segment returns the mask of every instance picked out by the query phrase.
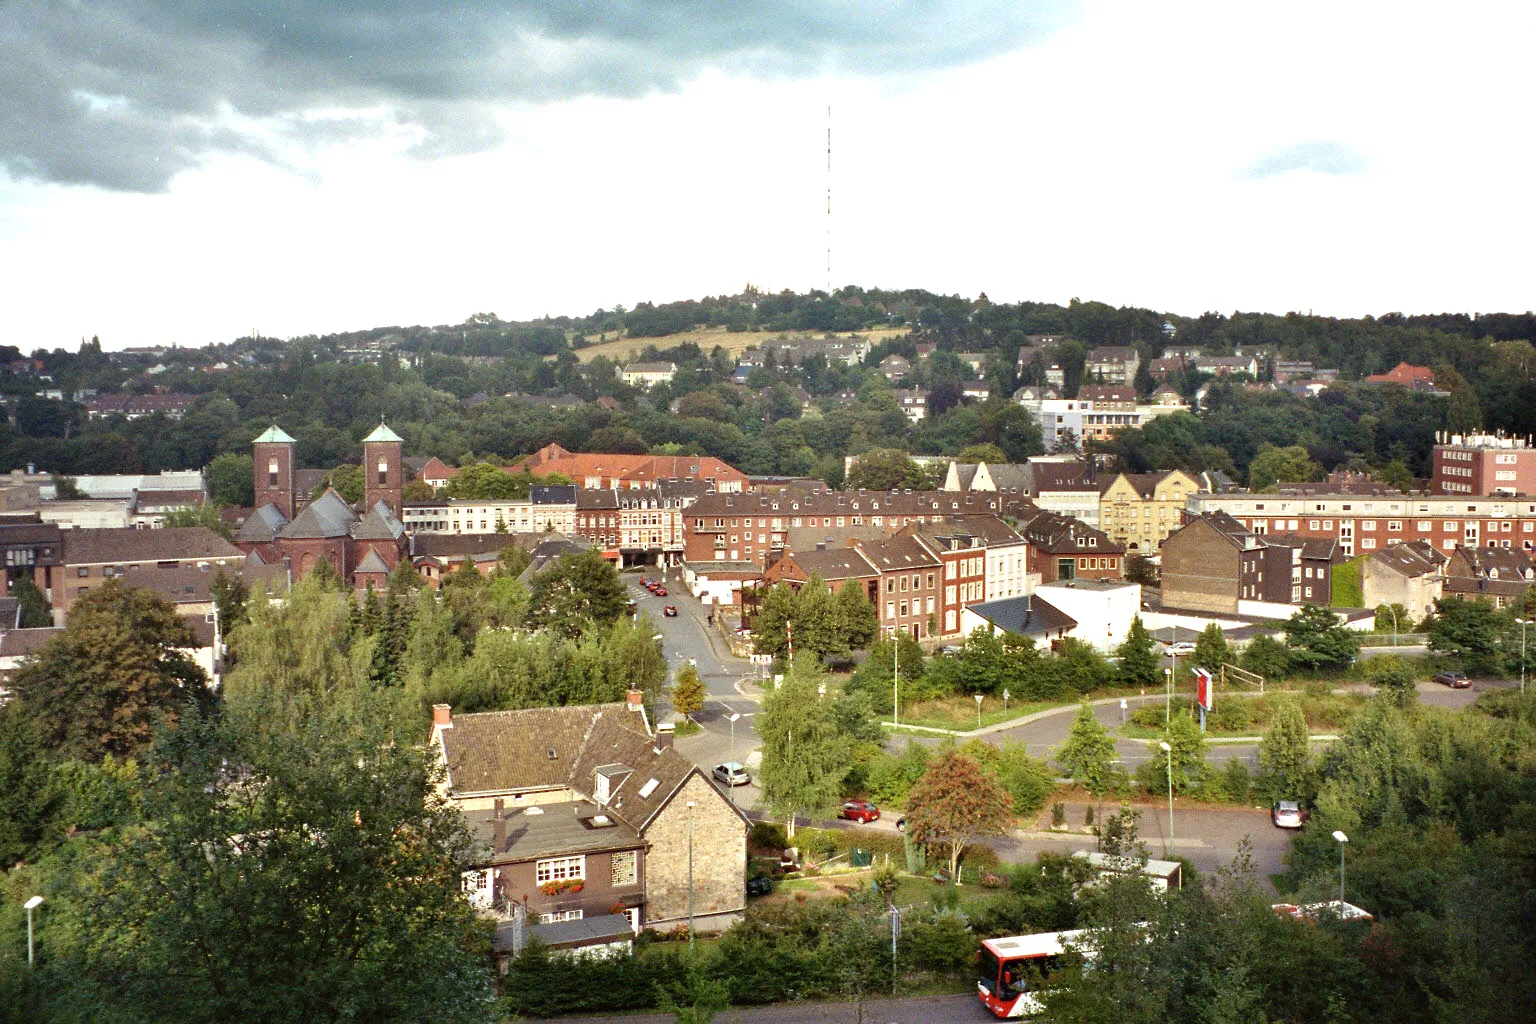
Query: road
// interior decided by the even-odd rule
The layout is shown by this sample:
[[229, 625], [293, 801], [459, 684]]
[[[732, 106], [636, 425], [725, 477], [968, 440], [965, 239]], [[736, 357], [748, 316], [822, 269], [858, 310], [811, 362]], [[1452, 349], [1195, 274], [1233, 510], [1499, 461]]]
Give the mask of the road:
[[[996, 1020], [982, 1005], [974, 994], [865, 1001], [860, 1007], [850, 1003], [803, 1003], [727, 1009], [716, 1017], [717, 1024], [961, 1024]], [[673, 1024], [675, 1017], [670, 1014], [646, 1014], [634, 1016], [611, 1017], [591, 1016], [561, 1018], [550, 1024], [589, 1024], [601, 1020], [611, 1020], [628, 1024]]]

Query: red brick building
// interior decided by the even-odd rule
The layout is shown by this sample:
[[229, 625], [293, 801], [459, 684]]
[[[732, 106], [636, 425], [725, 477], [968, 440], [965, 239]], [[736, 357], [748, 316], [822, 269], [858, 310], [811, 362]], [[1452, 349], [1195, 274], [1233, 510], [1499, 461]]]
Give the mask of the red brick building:
[[1524, 439], [1490, 435], [1460, 435], [1444, 434], [1433, 448], [1431, 490], [1435, 495], [1486, 496], [1503, 495], [1507, 496], [1536, 494], [1536, 448], [1530, 447]]
[[1030, 545], [1030, 570], [1040, 573], [1042, 584], [1072, 579], [1121, 579], [1124, 572], [1124, 550], [1103, 532], [1077, 519], [1050, 512], [1040, 512], [1017, 528]]

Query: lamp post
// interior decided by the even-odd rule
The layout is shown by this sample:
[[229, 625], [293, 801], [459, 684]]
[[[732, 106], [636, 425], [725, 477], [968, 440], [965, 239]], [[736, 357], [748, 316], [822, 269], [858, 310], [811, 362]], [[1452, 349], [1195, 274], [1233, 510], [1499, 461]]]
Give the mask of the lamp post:
[[690, 951], [694, 950], [695, 936], [694, 905], [694, 872], [693, 851], [694, 813], [695, 801], [687, 801], [686, 806], [688, 810], [688, 902]]
[[1391, 616], [1393, 624], [1393, 647], [1395, 648], [1398, 644], [1398, 623], [1394, 608], [1389, 604], [1385, 606]]
[[728, 796], [734, 805], [734, 773], [737, 769], [734, 757], [734, 734], [735, 724], [742, 715], [733, 712], [728, 718], [730, 725], [730, 754], [729, 759], [732, 775], [728, 788]]
[[982, 713], [983, 695], [978, 693], [974, 695], [974, 697], [977, 706], [978, 722], [978, 729], [980, 729], [982, 724]]
[[899, 639], [896, 632], [896, 627], [893, 626], [891, 635], [893, 644], [893, 725], [899, 725]]
[[1165, 667], [1165, 728], [1171, 726], [1171, 699], [1173, 680], [1173, 670]]
[[1006, 716], [1010, 694], [1009, 690], [1005, 688], [1002, 694], [1002, 698], [1004, 703], [1004, 710]]
[[1521, 625], [1521, 634], [1522, 638], [1521, 651], [1522, 655], [1521, 662], [1521, 692], [1523, 696], [1526, 688], [1526, 629], [1530, 621], [1522, 618], [1518, 618], [1514, 621]]
[[35, 967], [33, 919], [33, 911], [44, 902], [44, 898], [40, 896], [33, 896], [26, 901], [24, 905], [27, 913], [27, 947], [29, 968]]
[[1174, 831], [1173, 808], [1172, 761], [1172, 749], [1169, 743], [1165, 741], [1159, 741], [1159, 747], [1167, 756], [1168, 801], [1169, 809], [1168, 840], [1165, 846], [1165, 855], [1171, 849]]
[[1340, 853], [1340, 917], [1342, 918], [1344, 914], [1345, 870], [1345, 846], [1348, 841], [1347, 835], [1339, 830], [1335, 830], [1331, 835], [1339, 845]]

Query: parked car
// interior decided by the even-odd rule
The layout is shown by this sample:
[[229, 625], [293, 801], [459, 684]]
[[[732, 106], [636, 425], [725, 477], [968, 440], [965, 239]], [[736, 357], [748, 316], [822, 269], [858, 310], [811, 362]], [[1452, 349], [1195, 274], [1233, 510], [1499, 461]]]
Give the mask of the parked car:
[[1440, 672], [1432, 675], [1432, 681], [1456, 689], [1470, 688], [1470, 681], [1466, 674], [1459, 672]]
[[1282, 800], [1276, 802], [1272, 807], [1272, 822], [1276, 828], [1297, 829], [1302, 827], [1310, 816], [1310, 812], [1301, 806], [1298, 801], [1290, 800]]
[[1163, 653], [1183, 657], [1195, 654], [1196, 646], [1193, 642], [1180, 641], [1179, 642], [1163, 643]]
[[657, 585], [659, 586], [654, 587], [653, 592], [656, 596], [663, 597], [668, 596], [668, 590], [663, 586]]
[[676, 606], [669, 605], [664, 606], [663, 613], [665, 617], [678, 617], [678, 610]]
[[639, 584], [643, 587], [648, 588], [652, 585], [652, 581], [648, 577], [642, 576], [639, 579]]
[[962, 648], [955, 645], [945, 645], [938, 648], [936, 653], [946, 656], [954, 656], [961, 653]]
[[750, 784], [752, 780], [750, 775], [740, 763], [734, 762], [726, 762], [714, 767], [712, 771], [713, 777], [719, 782], [729, 787]]
[[747, 880], [746, 893], [748, 897], [768, 895], [773, 891], [773, 880], [766, 876], [761, 876]]
[[848, 820], [864, 823], [868, 823], [880, 819], [880, 810], [875, 804], [865, 801], [846, 801], [840, 808], [839, 817]]

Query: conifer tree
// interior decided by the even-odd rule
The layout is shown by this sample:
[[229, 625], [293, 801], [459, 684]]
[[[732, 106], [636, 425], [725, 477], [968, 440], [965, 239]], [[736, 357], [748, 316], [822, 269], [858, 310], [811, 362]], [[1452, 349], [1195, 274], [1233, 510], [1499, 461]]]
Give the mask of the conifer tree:
[[1134, 617], [1127, 636], [1117, 649], [1116, 654], [1120, 660], [1118, 671], [1120, 686], [1146, 688], [1154, 686], [1159, 682], [1159, 669], [1158, 656], [1151, 633], [1146, 629], [1138, 615]]

